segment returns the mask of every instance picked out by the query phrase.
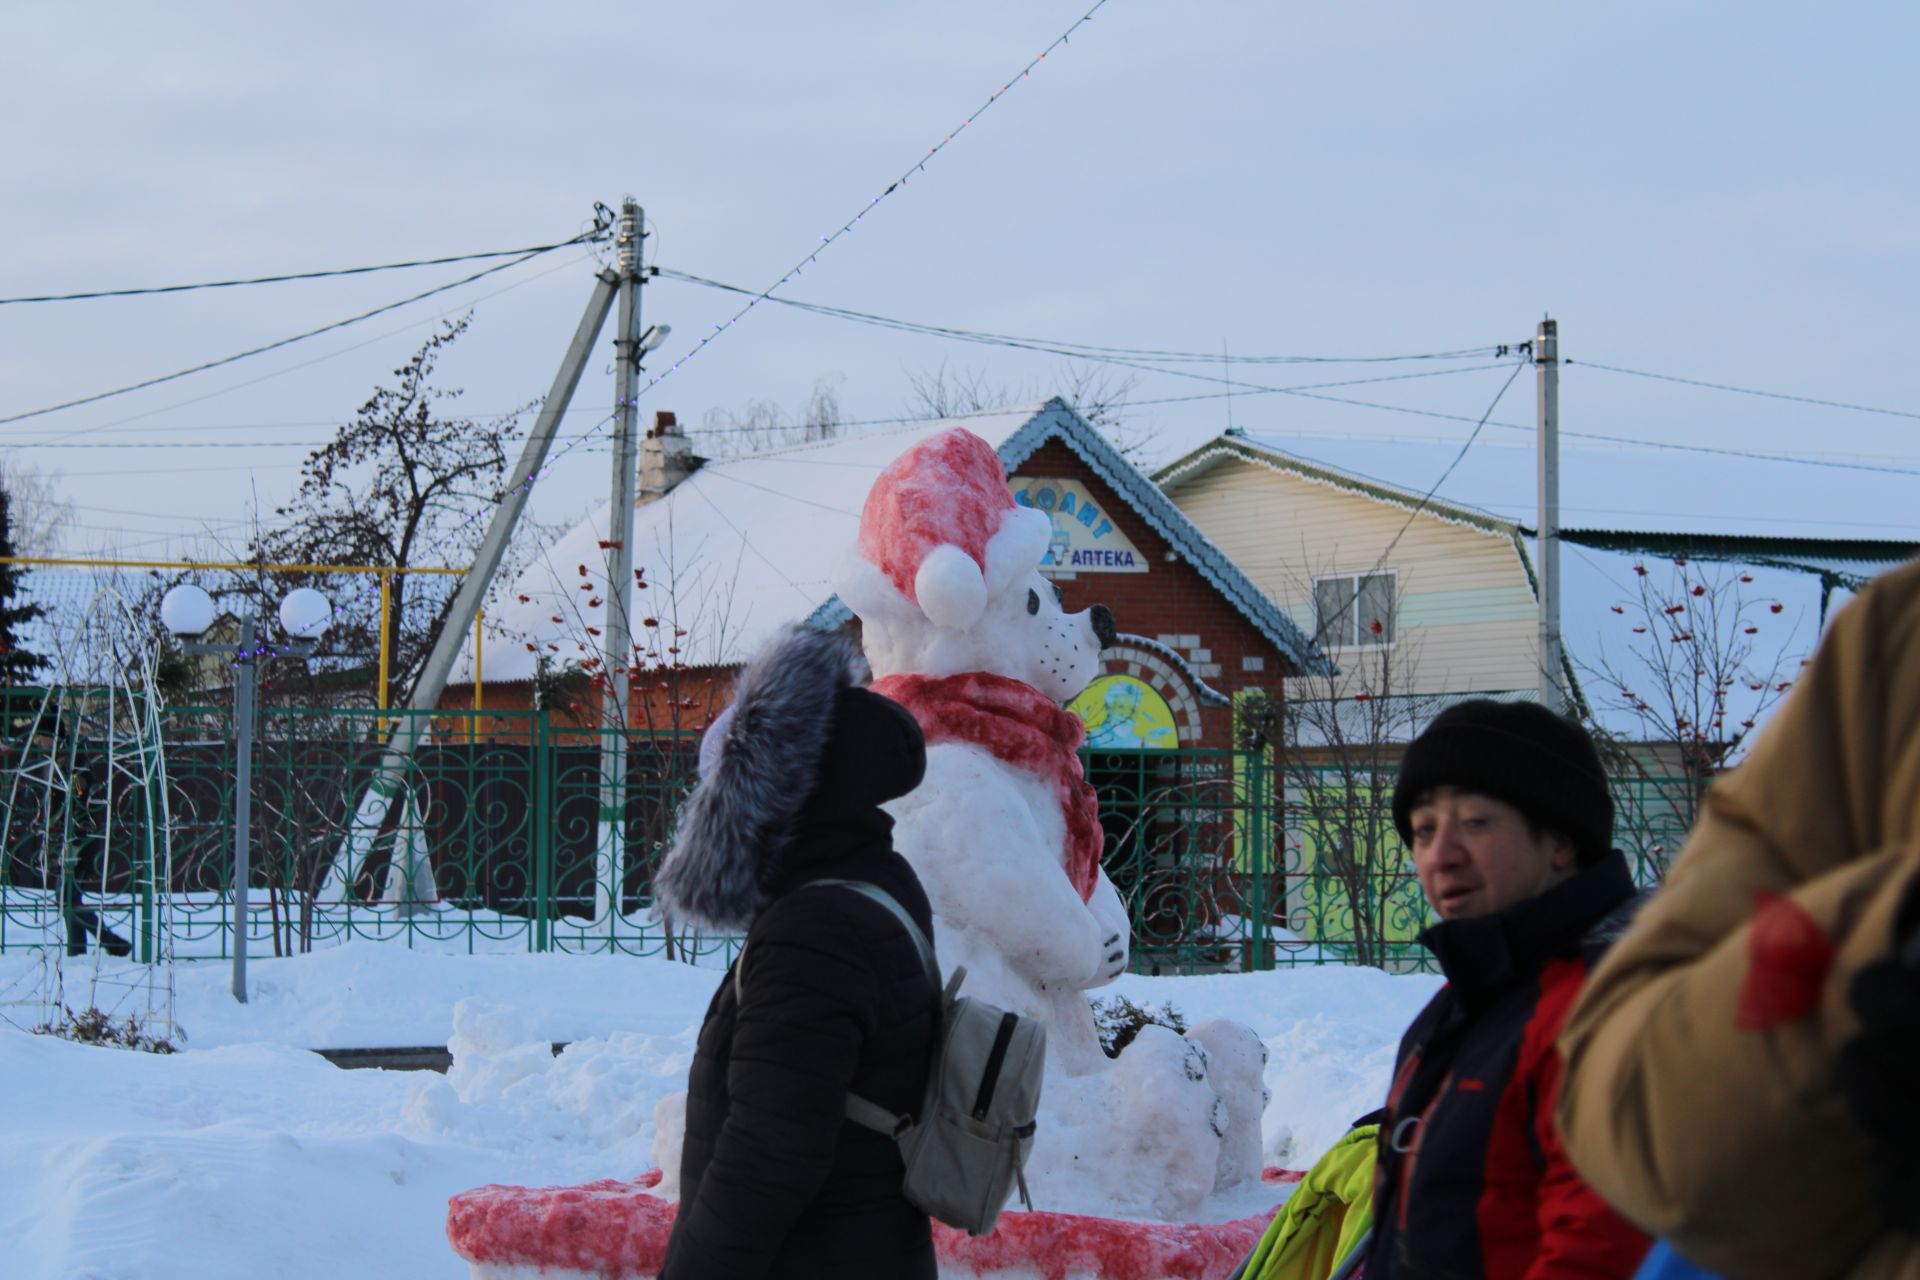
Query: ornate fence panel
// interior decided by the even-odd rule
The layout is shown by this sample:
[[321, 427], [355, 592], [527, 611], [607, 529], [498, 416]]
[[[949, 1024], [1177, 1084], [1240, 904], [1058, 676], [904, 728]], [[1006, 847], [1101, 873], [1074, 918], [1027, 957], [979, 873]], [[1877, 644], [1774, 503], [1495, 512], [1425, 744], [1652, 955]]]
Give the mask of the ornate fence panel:
[[1141, 973], [1190, 973], [1269, 966], [1274, 903], [1271, 870], [1271, 771], [1262, 755], [1224, 750], [1088, 752], [1082, 762], [1099, 796], [1106, 843], [1102, 864], [1129, 907], [1134, 926], [1132, 966]]
[[[694, 775], [697, 737], [631, 733], [614, 754], [612, 733], [560, 726], [542, 712], [430, 712], [430, 733], [383, 804], [370, 804], [387, 729], [406, 711], [263, 708], [256, 741], [248, 945], [251, 955], [289, 954], [363, 938], [446, 951], [613, 951], [724, 963], [738, 940], [669, 928], [653, 914], [652, 883]], [[1136, 971], [1181, 974], [1343, 962], [1410, 970], [1428, 966], [1416, 937], [1430, 917], [1388, 814], [1394, 772], [1354, 775], [1329, 767], [1277, 769], [1265, 753], [1219, 750], [1088, 752], [1082, 759], [1101, 800], [1105, 869], [1131, 910]], [[166, 714], [165, 806], [143, 797], [95, 798], [79, 838], [62, 798], [34, 779], [48, 740], [32, 732], [41, 691], [0, 691], [0, 796], [10, 796], [0, 851], [0, 950], [65, 946], [77, 911], [134, 940], [142, 958], [152, 958], [161, 921], [178, 958], [229, 956], [235, 754], [231, 714], [223, 707], [174, 708]], [[1617, 842], [1630, 854], [1642, 883], [1656, 883], [1684, 836], [1666, 779], [1619, 783]], [[118, 852], [152, 848], [165, 835], [171, 867], [157, 876]], [[64, 848], [83, 893], [63, 903], [54, 869]], [[62, 749], [78, 760], [94, 749], [84, 730]], [[608, 771], [615, 758], [623, 762], [619, 787]]]

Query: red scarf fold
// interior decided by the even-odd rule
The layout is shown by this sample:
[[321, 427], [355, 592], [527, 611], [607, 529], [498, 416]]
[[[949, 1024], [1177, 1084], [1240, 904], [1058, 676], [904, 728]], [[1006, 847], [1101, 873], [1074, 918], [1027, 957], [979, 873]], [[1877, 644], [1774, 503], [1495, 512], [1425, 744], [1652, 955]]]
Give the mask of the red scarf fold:
[[1095, 791], [1085, 780], [1078, 753], [1086, 728], [1077, 715], [1064, 710], [1036, 688], [1014, 679], [983, 672], [969, 672], [947, 677], [895, 675], [873, 681], [870, 689], [904, 706], [920, 725], [928, 744], [963, 742], [979, 746], [1004, 763], [1023, 769], [1055, 784], [1067, 831], [1065, 871], [1083, 900], [1091, 900], [1104, 843]]

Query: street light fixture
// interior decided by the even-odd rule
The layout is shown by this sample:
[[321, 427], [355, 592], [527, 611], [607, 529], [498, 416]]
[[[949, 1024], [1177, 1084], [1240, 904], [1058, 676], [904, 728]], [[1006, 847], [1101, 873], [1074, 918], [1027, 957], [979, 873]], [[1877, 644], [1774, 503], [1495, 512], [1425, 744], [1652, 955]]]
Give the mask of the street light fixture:
[[213, 625], [215, 609], [210, 595], [198, 586], [183, 583], [168, 590], [161, 603], [161, 620], [187, 653], [232, 655], [236, 670], [234, 708], [236, 743], [235, 821], [232, 883], [230, 893], [230, 931], [233, 941], [232, 993], [239, 1003], [246, 1003], [247, 942], [245, 928], [249, 894], [252, 774], [258, 666], [265, 656], [309, 657], [332, 622], [332, 605], [323, 594], [310, 588], [295, 589], [282, 600], [278, 613], [282, 630], [291, 638], [272, 655], [256, 646], [256, 614], [250, 609], [244, 618], [238, 644], [206, 643], [195, 640]]

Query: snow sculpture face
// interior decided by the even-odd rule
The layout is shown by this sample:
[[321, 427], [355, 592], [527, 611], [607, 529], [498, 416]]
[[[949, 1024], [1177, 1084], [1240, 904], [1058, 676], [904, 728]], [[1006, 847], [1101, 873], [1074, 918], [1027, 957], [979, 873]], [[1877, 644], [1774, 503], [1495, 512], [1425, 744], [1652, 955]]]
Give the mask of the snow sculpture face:
[[841, 598], [863, 620], [865, 648], [876, 678], [904, 673], [937, 677], [984, 671], [1032, 685], [1060, 704], [1072, 698], [1100, 673], [1099, 650], [1113, 639], [1111, 619], [1102, 606], [1069, 615], [1056, 588], [1037, 572], [1053, 532], [1047, 514], [1014, 504], [999, 458], [984, 441], [959, 428], [919, 443], [881, 473], [863, 511], [858, 546], [836, 573]]
[[940, 677], [979, 670], [1011, 678], [1035, 687], [1056, 703], [1068, 702], [1101, 673], [1100, 651], [1112, 637], [1111, 621], [1103, 606], [1068, 614], [1063, 608], [1059, 588], [1036, 572], [1029, 572], [989, 598], [978, 621], [963, 630], [937, 626], [916, 610], [863, 615], [865, 648], [876, 677], [908, 673]]

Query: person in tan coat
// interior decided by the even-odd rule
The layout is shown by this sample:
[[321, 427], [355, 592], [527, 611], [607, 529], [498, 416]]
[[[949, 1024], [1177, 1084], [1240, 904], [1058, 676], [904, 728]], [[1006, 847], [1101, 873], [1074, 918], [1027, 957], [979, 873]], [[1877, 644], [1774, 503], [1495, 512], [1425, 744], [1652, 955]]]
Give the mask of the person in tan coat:
[[1909, 1233], [1920, 1207], [1913, 1197], [1920, 1152], [1882, 1119], [1900, 1115], [1912, 1137], [1920, 1065], [1899, 1048], [1920, 1041], [1920, 969], [1901, 956], [1920, 911], [1920, 562], [1884, 575], [1846, 608], [1743, 764], [1716, 782], [1666, 885], [1591, 976], [1560, 1037], [1567, 1076], [1556, 1114], [1575, 1167], [1619, 1211], [1702, 1266], [1730, 1277], [1920, 1277], [1920, 1237]]

